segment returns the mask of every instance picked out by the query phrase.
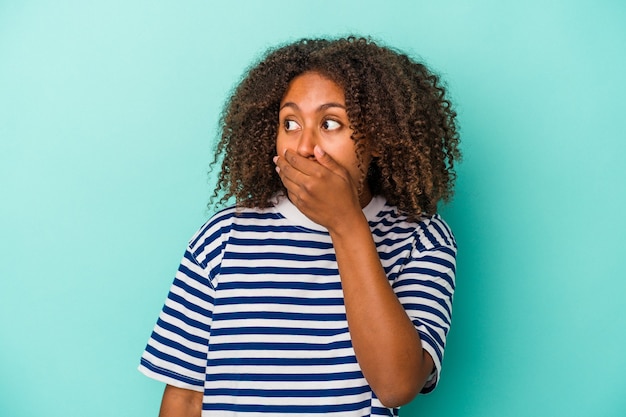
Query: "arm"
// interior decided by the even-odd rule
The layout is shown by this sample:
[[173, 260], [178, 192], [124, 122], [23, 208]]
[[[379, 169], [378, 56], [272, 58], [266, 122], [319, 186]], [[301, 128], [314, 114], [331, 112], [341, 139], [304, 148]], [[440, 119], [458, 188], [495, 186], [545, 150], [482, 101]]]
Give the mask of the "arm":
[[287, 150], [285, 157], [276, 159], [279, 174], [288, 191], [290, 199], [305, 215], [328, 229], [335, 249], [344, 296], [349, 329], [356, 356], [365, 377], [381, 402], [389, 408], [407, 403], [420, 391], [433, 368], [432, 357], [422, 349], [420, 337], [389, 284], [379, 259], [369, 226], [363, 214], [356, 188], [346, 171], [336, 163], [318, 147], [315, 147], [316, 161], [309, 160]]
[[167, 384], [164, 392], [159, 413], [159, 417], [200, 417], [202, 409], [203, 393], [199, 391], [195, 391], [176, 387]]
[[366, 220], [362, 213], [355, 217], [353, 222], [346, 221], [340, 228], [330, 231], [335, 249], [341, 278], [350, 333], [357, 358], [366, 378], [382, 403], [390, 408], [408, 403], [418, 394], [433, 369], [433, 361], [429, 354], [422, 349], [421, 341], [418, 333], [392, 289], [382, 267]]

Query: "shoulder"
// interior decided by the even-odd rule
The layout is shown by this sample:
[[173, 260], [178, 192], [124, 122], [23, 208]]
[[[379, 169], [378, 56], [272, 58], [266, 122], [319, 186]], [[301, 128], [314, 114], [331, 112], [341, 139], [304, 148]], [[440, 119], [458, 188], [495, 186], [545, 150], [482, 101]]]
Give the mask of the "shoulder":
[[369, 222], [374, 234], [384, 235], [413, 240], [415, 248], [419, 251], [426, 251], [446, 248], [452, 252], [456, 252], [457, 246], [452, 230], [439, 213], [428, 216], [423, 216], [417, 220], [409, 220], [406, 216], [399, 212], [395, 206], [385, 204], [380, 210], [374, 220]]
[[422, 219], [417, 223], [416, 232], [416, 237], [418, 237], [425, 250], [428, 250], [447, 247], [455, 250], [456, 252], [457, 244], [453, 232], [443, 218], [438, 213]]
[[272, 221], [276, 216], [275, 212], [272, 207], [268, 209], [250, 208], [245, 208], [234, 206], [230, 206], [217, 212], [207, 221], [198, 230], [189, 241], [190, 248], [195, 248], [202, 245], [208, 240], [212, 240], [219, 235], [226, 234], [234, 228], [250, 225], [258, 225]]
[[205, 260], [215, 257], [216, 253], [222, 251], [233, 231], [249, 228], [265, 227], [265, 225], [272, 222], [276, 215], [273, 209], [244, 208], [234, 206], [230, 206], [217, 212], [202, 225], [189, 241], [188, 249], [199, 264], [203, 264]]

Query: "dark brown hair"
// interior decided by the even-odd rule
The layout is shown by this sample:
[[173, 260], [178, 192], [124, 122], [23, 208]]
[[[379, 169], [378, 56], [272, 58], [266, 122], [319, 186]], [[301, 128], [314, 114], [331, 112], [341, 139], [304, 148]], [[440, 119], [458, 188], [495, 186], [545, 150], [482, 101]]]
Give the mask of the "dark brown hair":
[[221, 159], [221, 168], [213, 198], [220, 198], [220, 204], [234, 196], [237, 205], [245, 207], [267, 207], [272, 205], [272, 196], [285, 191], [273, 163], [278, 125], [279, 105], [292, 79], [306, 71], [315, 71], [335, 82], [344, 89], [346, 105], [359, 160], [367, 139], [371, 149], [378, 154], [371, 162], [366, 177], [373, 195], [381, 195], [411, 219], [434, 213], [440, 200], [447, 200], [452, 196], [455, 177], [454, 165], [460, 158], [459, 137], [455, 120], [456, 114], [438, 77], [425, 66], [402, 53], [364, 38], [351, 37], [337, 40], [305, 39], [269, 51], [260, 62], [250, 68], [225, 105], [220, 122], [221, 137], [217, 145], [215, 163]]

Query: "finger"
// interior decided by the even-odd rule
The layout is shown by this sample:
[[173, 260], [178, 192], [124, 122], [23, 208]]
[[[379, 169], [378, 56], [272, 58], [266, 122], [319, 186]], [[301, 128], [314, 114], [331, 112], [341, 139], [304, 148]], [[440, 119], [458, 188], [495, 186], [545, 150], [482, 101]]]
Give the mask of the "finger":
[[349, 178], [346, 169], [340, 165], [327, 153], [318, 145], [315, 145], [314, 150], [314, 154], [317, 162], [322, 166], [337, 175], [339, 175], [345, 178]]
[[306, 180], [307, 176], [296, 169], [290, 165], [286, 158], [277, 156], [276, 155], [273, 159], [276, 166], [276, 170], [284, 186], [291, 192], [296, 192], [300, 188], [301, 182]]
[[302, 174], [298, 172], [295, 168], [291, 166], [285, 157], [274, 156], [273, 160], [275, 164], [275, 169], [283, 181], [287, 177], [293, 177], [299, 174], [302, 175]]
[[334, 160], [332, 156], [328, 155], [319, 145], [315, 145], [315, 148], [313, 148], [313, 152], [315, 155], [315, 159], [321, 165], [327, 169], [336, 173], [342, 172], [343, 170], [341, 166]]
[[301, 155], [291, 150], [285, 150], [283, 158], [286, 163], [297, 171], [307, 176], [317, 176], [321, 174], [323, 170], [319, 163], [313, 159], [308, 158]]

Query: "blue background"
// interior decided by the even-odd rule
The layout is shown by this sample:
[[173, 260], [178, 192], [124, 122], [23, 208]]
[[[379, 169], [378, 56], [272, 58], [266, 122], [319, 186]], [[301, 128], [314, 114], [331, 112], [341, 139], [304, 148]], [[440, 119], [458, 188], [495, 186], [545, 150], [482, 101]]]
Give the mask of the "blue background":
[[163, 387], [136, 372], [139, 359], [188, 239], [211, 213], [205, 208], [211, 191], [207, 177], [221, 104], [246, 67], [268, 46], [306, 36], [358, 33], [370, 35], [425, 60], [446, 79], [459, 113], [465, 159], [460, 168], [456, 198], [442, 212], [456, 233], [460, 248], [454, 319], [439, 389], [403, 408], [403, 416], [626, 416], [626, 283], [622, 265], [626, 254], [625, 189], [626, 5], [620, 1], [363, 1], [282, 2], [278, 1], [0, 1], [0, 416], [156, 416]]

